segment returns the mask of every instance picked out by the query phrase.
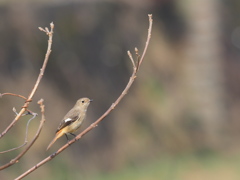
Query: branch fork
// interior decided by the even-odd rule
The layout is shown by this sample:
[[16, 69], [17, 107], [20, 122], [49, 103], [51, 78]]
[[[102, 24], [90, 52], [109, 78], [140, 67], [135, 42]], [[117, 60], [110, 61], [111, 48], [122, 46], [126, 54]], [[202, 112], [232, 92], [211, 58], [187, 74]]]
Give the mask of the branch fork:
[[[127, 93], [134, 81], [137, 76], [136, 75], [139, 70], [139, 69], [144, 58], [151, 38], [152, 24], [153, 20], [152, 19], [152, 15], [150, 14], [148, 15], [149, 19], [149, 25], [147, 38], [145, 46], [143, 52], [142, 56], [140, 56], [137, 48], [135, 48], [136, 60], [137, 61], [134, 60], [130, 51], [126, 51], [132, 63], [133, 67], [133, 71], [128, 83], [123, 91], [113, 104], [112, 103], [108, 110], [100, 117], [93, 123], [84, 130], [74, 138], [73, 139], [69, 141], [55, 152], [47, 157], [31, 168], [15, 179], [15, 180], [19, 180], [26, 176], [37, 169], [38, 168], [46, 163], [51, 160], [67, 148], [76, 141], [83, 137], [86, 134], [97, 126], [119, 103]], [[45, 27], [45, 31], [44, 29], [40, 29], [48, 34], [50, 32]]]
[[[27, 109], [31, 101], [37, 90], [41, 80], [44, 74], [49, 58], [51, 51], [53, 33], [54, 25], [52, 22], [50, 25], [50, 31], [48, 28], [42, 29], [44, 28], [40, 28], [40, 30], [45, 32], [48, 36], [48, 46], [44, 61], [41, 69], [37, 79], [34, 86], [29, 95], [28, 98], [24, 97], [24, 96], [11, 93], [6, 93], [0, 94], [0, 98], [4, 95], [8, 95], [15, 96], [22, 98], [26, 101], [25, 102], [18, 114], [14, 108], [13, 111], [15, 112], [16, 116], [13, 121], [9, 124], [7, 128], [0, 134], [0, 138], [2, 138], [17, 122], [24, 114], [25, 111], [27, 111], [27, 114], [31, 114], [34, 116], [33, 117], [29, 119], [27, 125], [26, 129], [25, 142], [20, 146], [6, 151], [0, 152], [1, 153], [3, 153], [18, 149], [26, 145], [28, 141], [27, 140], [28, 128], [30, 121], [36, 117], [38, 113], [35, 113]], [[43, 100], [41, 100], [37, 103], [39, 103], [41, 109], [42, 115], [42, 119], [41, 119], [39, 127], [36, 134], [28, 146], [13, 159], [11, 160], [7, 163], [1, 166], [0, 165], [0, 170], [2, 170], [18, 162], [20, 158], [24, 156], [26, 153], [36, 141], [40, 133], [42, 128], [45, 121], [44, 110]]]

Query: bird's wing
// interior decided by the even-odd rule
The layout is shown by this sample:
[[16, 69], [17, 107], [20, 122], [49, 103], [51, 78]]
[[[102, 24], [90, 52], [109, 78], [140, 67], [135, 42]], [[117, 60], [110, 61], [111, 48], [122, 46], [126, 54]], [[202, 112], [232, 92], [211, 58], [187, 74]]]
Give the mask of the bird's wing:
[[73, 109], [69, 111], [65, 116], [61, 122], [59, 126], [60, 127], [58, 127], [56, 132], [57, 132], [67, 126], [71, 124], [77, 120], [78, 118], [79, 120], [80, 115], [78, 110]]

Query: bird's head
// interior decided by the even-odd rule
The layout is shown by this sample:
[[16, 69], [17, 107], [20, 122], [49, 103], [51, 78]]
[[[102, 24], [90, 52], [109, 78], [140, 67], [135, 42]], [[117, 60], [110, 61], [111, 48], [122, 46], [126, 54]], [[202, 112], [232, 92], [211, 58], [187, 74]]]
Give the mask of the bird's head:
[[89, 105], [92, 100], [93, 102], [93, 100], [86, 97], [82, 98], [81, 98], [77, 101], [76, 105], [79, 107], [87, 108]]

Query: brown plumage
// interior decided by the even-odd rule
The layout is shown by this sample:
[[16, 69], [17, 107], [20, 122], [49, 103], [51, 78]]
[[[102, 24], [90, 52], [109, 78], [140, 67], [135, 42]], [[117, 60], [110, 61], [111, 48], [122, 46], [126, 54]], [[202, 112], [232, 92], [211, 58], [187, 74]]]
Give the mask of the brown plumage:
[[56, 140], [65, 134], [67, 135], [68, 134], [74, 133], [75, 131], [79, 129], [83, 121], [86, 117], [86, 112], [89, 105], [92, 100], [89, 100], [91, 99], [85, 97], [78, 100], [73, 108], [65, 115], [58, 128], [57, 129], [56, 134], [54, 138], [49, 145], [48, 144], [47, 150], [54, 144]]

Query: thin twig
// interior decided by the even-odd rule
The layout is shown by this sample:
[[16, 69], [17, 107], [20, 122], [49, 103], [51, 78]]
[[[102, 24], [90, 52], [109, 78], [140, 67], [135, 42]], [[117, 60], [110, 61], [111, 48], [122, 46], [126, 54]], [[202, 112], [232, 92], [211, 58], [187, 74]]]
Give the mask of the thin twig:
[[[94, 128], [117, 106], [122, 99], [127, 93], [129, 89], [133, 83], [135, 79], [139, 68], [133, 68], [133, 72], [130, 78], [128, 83], [125, 88], [121, 94], [117, 99], [102, 116], [93, 123], [83, 131], [79, 134], [73, 139], [63, 146], [57, 151], [46, 158], [31, 168], [15, 179], [15, 180], [19, 180], [26, 176], [47, 162], [51, 160], [60, 153], [76, 141], [78, 140]], [[149, 27], [147, 41], [145, 45], [143, 56], [141, 58], [139, 65], [140, 66], [144, 57], [151, 37], [152, 21], [152, 15], [148, 15], [149, 17]], [[134, 64], [133, 62], [135, 61], [130, 60], [132, 61], [134, 67], [135, 62]], [[130, 59], [132, 58], [129, 55]]]
[[31, 102], [34, 95], [37, 89], [44, 74], [49, 58], [50, 55], [52, 50], [51, 51], [52, 41], [54, 25], [52, 21], [50, 24], [51, 31], [48, 30], [44, 31], [48, 36], [49, 37], [48, 42], [48, 46], [44, 61], [38, 77], [36, 82], [34, 86], [27, 99], [22, 108], [18, 114], [15, 118], [4, 131], [0, 134], [0, 138], [4, 136], [16, 123], [20, 118], [22, 115], [26, 110], [29, 105], [30, 101]]
[[25, 100], [27, 100], [27, 98], [21, 95], [16, 94], [12, 93], [0, 93], [0, 97], [5, 96], [3, 95], [7, 95], [16, 96], [22, 98]]
[[151, 37], [152, 27], [153, 19], [152, 18], [152, 14], [148, 14], [149, 20], [149, 21], [148, 36], [146, 41], [144, 49], [141, 57], [139, 61], [139, 64], [137, 68], [138, 70], [145, 56], [146, 52], [148, 48]]
[[[28, 109], [26, 109], [27, 113], [23, 114], [22, 115], [22, 116], [29, 115], [33, 115], [34, 117], [35, 113], [36, 115], [38, 114], [34, 112]], [[14, 109], [12, 109], [15, 114], [18, 115], [18, 114], [15, 107], [12, 108]]]
[[8, 150], [2, 151], [0, 153], [1, 154], [13, 151], [14, 150], [16, 150], [26, 145], [28, 141], [27, 139], [28, 135], [28, 131], [30, 122], [39, 114], [36, 113], [32, 113], [33, 117], [30, 118], [27, 123], [26, 128], [25, 139], [23, 144], [19, 146]]
[[33, 139], [27, 147], [18, 155], [8, 163], [4, 164], [6, 165], [0, 166], [0, 170], [4, 169], [18, 162], [23, 155], [28, 151], [35, 142], [39, 136], [40, 133], [44, 124], [45, 120], [44, 110], [43, 99], [42, 99], [38, 101], [39, 106], [40, 105], [42, 116], [39, 126], [39, 127]]
[[127, 51], [127, 53], [132, 63], [133, 67], [133, 69], [136, 69], [136, 66], [134, 60], [130, 51]]
[[[0, 92], [0, 98], [1, 98], [5, 95], [9, 95], [19, 97], [25, 100], [27, 100], [27, 98], [21, 95], [12, 93], [3, 93], [1, 94]], [[32, 111], [28, 109], [26, 109], [27, 113], [25, 114], [20, 115], [22, 116], [29, 115], [33, 115], [36, 114]], [[13, 107], [13, 111], [17, 116], [18, 114], [15, 107]]]

